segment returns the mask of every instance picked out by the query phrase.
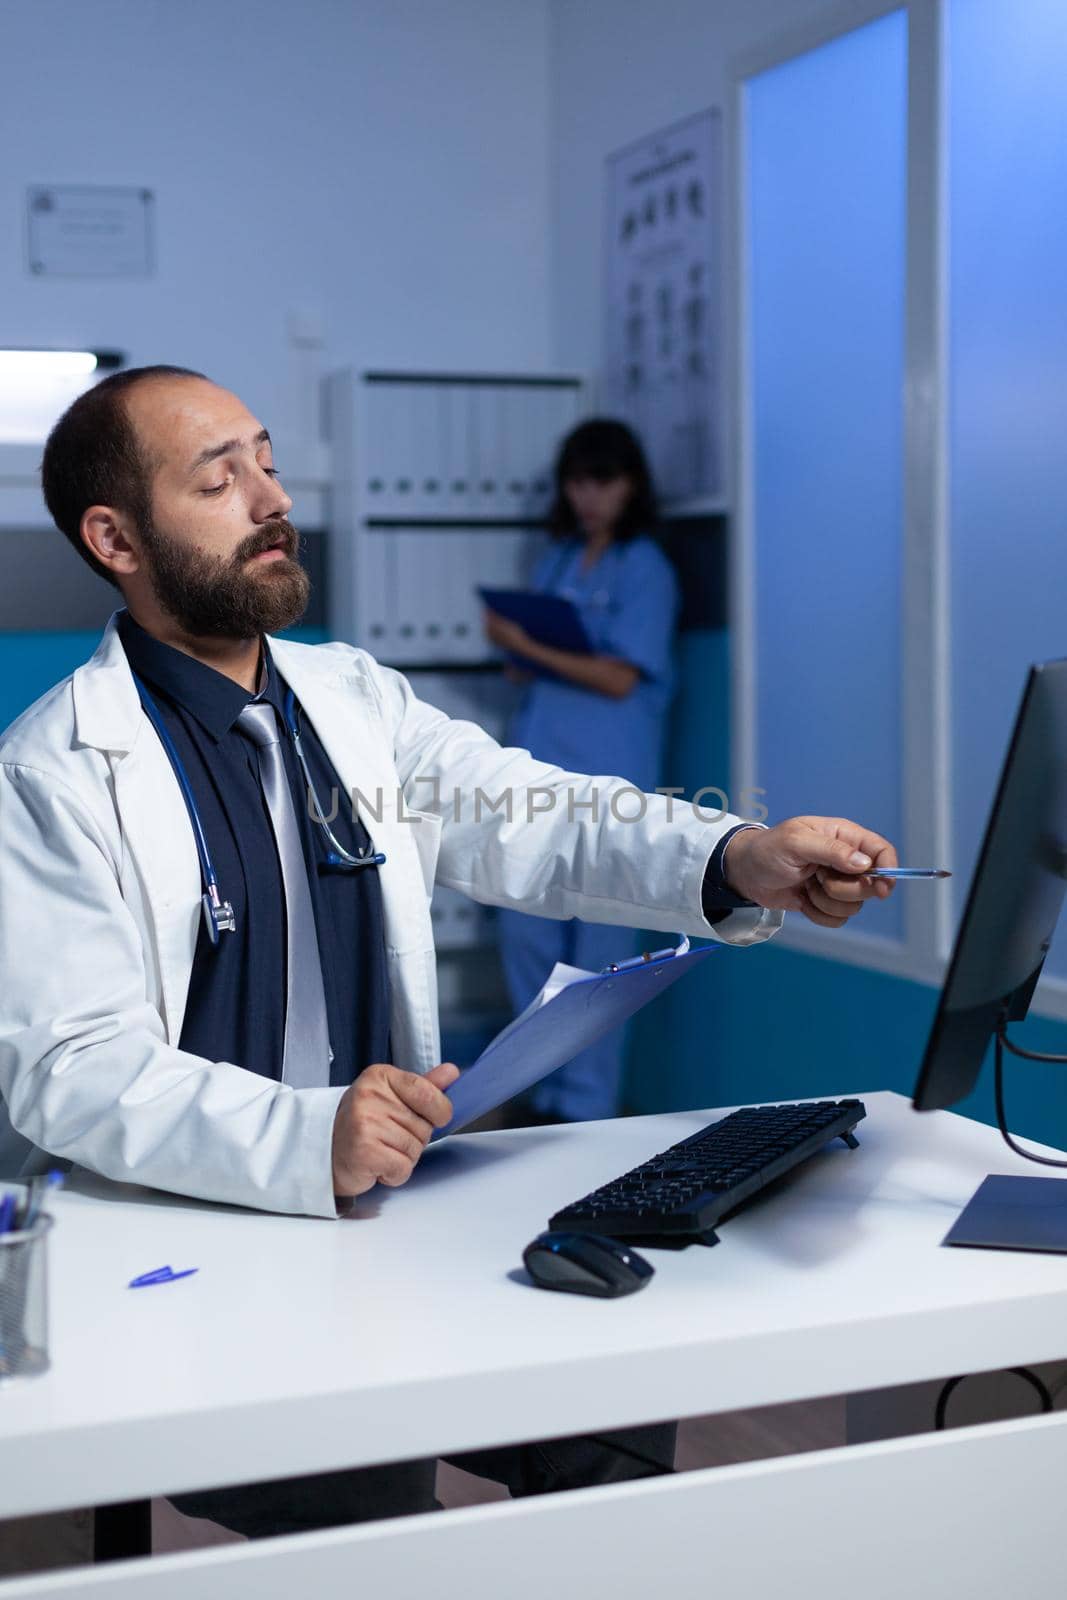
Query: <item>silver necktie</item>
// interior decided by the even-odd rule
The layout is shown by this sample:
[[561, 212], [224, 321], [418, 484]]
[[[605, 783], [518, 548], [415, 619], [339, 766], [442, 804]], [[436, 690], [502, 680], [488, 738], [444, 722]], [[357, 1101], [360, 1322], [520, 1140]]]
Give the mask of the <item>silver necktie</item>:
[[238, 727], [257, 746], [261, 780], [273, 831], [282, 875], [286, 904], [287, 992], [282, 1081], [295, 1088], [328, 1086], [331, 1056], [322, 972], [307, 867], [281, 751], [278, 721], [272, 705], [262, 702], [248, 705], [238, 717]]

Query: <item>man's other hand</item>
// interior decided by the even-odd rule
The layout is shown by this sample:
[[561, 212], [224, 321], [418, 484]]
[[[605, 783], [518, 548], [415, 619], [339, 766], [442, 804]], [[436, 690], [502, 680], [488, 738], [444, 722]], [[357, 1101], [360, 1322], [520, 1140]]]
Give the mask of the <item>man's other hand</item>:
[[459, 1076], [459, 1070], [452, 1062], [439, 1065], [423, 1076], [385, 1063], [376, 1063], [363, 1070], [341, 1099], [335, 1118], [332, 1146], [334, 1194], [346, 1197], [358, 1196], [378, 1182], [395, 1187], [407, 1181], [435, 1129], [443, 1128], [451, 1119], [453, 1109], [444, 1092]]
[[724, 859], [724, 875], [727, 886], [740, 896], [766, 908], [797, 911], [821, 927], [843, 927], [868, 898], [886, 899], [892, 891], [892, 881], [866, 878], [863, 873], [872, 867], [889, 867], [899, 864], [895, 849], [884, 837], [845, 819], [805, 816], [788, 820], [768, 829], [746, 829], [729, 840]]

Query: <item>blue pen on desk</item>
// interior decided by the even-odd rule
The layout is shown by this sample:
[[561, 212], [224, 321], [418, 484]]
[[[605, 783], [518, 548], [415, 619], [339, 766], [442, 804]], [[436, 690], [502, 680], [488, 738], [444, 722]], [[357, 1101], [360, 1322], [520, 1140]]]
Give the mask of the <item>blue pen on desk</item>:
[[952, 875], [950, 870], [934, 868], [900, 867], [870, 868], [863, 876], [874, 878], [897, 879], [945, 879]]
[[146, 1273], [130, 1281], [128, 1285], [130, 1289], [150, 1286], [166, 1282], [171, 1282], [197, 1273], [199, 1269], [195, 1268], [181, 1270], [176, 1272], [168, 1265]]
[[15, 1206], [15, 1196], [10, 1193], [4, 1193], [0, 1200], [0, 1236], [14, 1230]]

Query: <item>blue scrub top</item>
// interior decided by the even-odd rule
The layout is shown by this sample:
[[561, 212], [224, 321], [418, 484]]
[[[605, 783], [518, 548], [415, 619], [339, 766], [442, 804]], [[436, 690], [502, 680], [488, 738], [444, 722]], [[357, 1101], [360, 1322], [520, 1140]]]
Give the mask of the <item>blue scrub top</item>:
[[576, 772], [623, 777], [644, 790], [652, 790], [659, 783], [666, 715], [673, 690], [672, 641], [679, 603], [675, 572], [659, 547], [651, 538], [642, 536], [610, 546], [588, 572], [582, 568], [585, 543], [578, 539], [554, 544], [536, 569], [531, 588], [570, 599], [578, 608], [596, 652], [622, 659], [637, 668], [641, 675], [632, 693], [620, 700], [558, 680], [538, 679], [528, 687], [509, 733], [510, 743], [528, 749], [534, 757]]

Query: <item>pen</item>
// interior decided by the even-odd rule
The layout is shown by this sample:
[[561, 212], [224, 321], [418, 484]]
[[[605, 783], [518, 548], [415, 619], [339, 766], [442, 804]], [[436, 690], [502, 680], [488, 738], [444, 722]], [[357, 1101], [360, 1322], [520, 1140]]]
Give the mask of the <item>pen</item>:
[[670, 957], [676, 953], [674, 948], [651, 952], [645, 952], [636, 957], [612, 964], [601, 970], [603, 975], [638, 967]]
[[19, 1229], [29, 1229], [34, 1225], [40, 1213], [47, 1191], [51, 1188], [62, 1184], [64, 1175], [61, 1171], [53, 1170], [47, 1174], [35, 1177], [29, 1180], [27, 1200], [16, 1224]]
[[884, 868], [872, 869], [862, 875], [873, 878], [930, 879], [944, 879], [952, 875], [949, 869], [905, 867], [888, 867]]
[[176, 1281], [187, 1276], [193, 1275], [200, 1269], [194, 1268], [175, 1271], [168, 1265], [143, 1274], [129, 1282], [128, 1288], [135, 1288], [155, 1285], [160, 1283]]
[[0, 1236], [12, 1230], [12, 1224], [14, 1219], [15, 1203], [15, 1196], [7, 1191], [0, 1199]]

